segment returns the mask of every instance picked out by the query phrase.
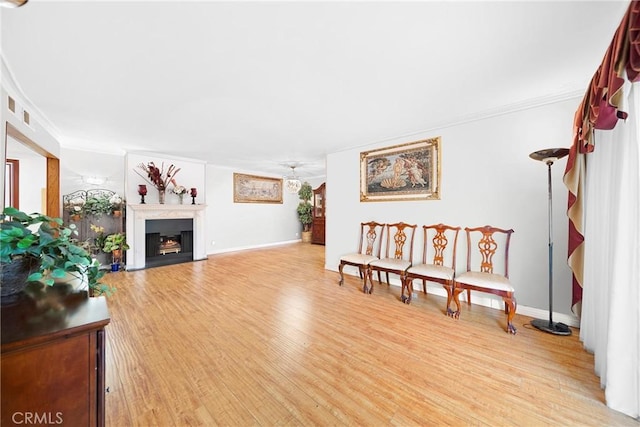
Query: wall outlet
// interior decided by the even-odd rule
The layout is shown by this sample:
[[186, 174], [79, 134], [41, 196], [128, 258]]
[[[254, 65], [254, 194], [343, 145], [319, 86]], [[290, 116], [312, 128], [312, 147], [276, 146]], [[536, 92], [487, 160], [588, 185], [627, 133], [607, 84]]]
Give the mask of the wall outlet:
[[211, 241], [211, 246], [213, 246], [217, 243], [215, 241]]

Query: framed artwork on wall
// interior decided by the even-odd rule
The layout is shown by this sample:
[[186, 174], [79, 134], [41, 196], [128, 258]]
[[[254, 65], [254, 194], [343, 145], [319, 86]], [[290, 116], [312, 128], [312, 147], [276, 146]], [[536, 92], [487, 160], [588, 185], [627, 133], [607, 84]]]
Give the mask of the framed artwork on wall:
[[280, 178], [274, 178], [234, 173], [233, 178], [233, 189], [234, 203], [283, 203], [283, 180]]
[[441, 137], [432, 138], [368, 151], [360, 153], [360, 198], [361, 202], [388, 201], [435, 200], [440, 200], [441, 160]]

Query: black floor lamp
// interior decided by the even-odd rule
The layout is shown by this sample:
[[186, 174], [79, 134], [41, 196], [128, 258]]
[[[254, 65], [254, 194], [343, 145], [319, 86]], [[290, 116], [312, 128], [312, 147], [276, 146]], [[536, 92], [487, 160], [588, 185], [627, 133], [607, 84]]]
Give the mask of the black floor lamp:
[[529, 155], [532, 159], [544, 162], [548, 168], [548, 277], [549, 299], [549, 320], [537, 319], [530, 322], [536, 328], [549, 333], [557, 335], [571, 335], [571, 330], [567, 325], [559, 322], [553, 322], [553, 242], [552, 219], [552, 192], [551, 167], [554, 162], [568, 155], [569, 150], [565, 148], [555, 148], [551, 149], [546, 149], [534, 152]]

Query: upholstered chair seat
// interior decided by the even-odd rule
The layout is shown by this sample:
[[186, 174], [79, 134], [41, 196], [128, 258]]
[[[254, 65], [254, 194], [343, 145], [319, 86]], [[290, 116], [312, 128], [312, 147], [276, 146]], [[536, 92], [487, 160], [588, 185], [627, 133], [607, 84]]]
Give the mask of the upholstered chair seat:
[[459, 275], [456, 279], [459, 283], [463, 283], [469, 286], [472, 286], [506, 292], [515, 292], [515, 290], [508, 280], [504, 275], [474, 271], [470, 271]]

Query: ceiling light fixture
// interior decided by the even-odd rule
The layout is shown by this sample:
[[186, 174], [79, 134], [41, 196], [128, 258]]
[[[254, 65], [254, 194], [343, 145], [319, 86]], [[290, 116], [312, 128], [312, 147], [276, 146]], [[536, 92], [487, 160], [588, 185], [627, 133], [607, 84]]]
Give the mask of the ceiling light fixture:
[[0, 6], [8, 8], [15, 8], [20, 7], [27, 3], [29, 1], [27, 0], [0, 0]]
[[296, 193], [301, 189], [302, 184], [300, 180], [295, 173], [295, 166], [290, 166], [292, 171], [291, 175], [285, 177], [284, 184], [285, 187], [289, 193]]
[[85, 176], [81, 179], [86, 183], [92, 185], [101, 185], [105, 183], [106, 182], [106, 178], [94, 176]]

